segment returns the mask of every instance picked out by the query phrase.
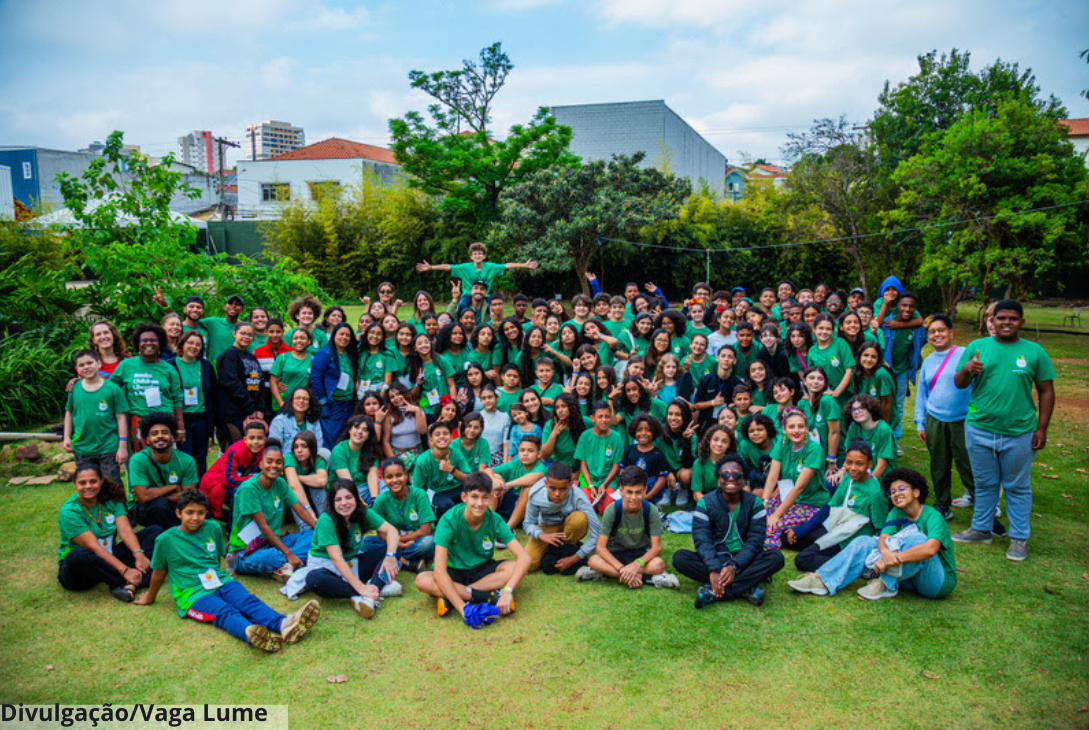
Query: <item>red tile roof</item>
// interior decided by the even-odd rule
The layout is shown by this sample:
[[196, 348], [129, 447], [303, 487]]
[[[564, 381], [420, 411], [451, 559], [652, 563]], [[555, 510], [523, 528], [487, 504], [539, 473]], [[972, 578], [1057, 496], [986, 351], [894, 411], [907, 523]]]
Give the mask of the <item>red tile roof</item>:
[[1070, 137], [1085, 137], [1089, 136], [1089, 118], [1078, 118], [1076, 119], [1070, 119], [1060, 120], [1059, 123], [1068, 128]]
[[397, 164], [391, 150], [371, 145], [333, 137], [289, 152], [274, 156], [268, 159], [274, 161], [340, 159], [366, 159], [393, 164]]

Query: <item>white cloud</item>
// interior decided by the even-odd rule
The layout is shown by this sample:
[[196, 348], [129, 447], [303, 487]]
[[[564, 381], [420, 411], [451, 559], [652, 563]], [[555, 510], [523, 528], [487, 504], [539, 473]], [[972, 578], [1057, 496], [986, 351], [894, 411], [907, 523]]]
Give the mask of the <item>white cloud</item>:
[[362, 7], [350, 10], [320, 6], [316, 9], [304, 12], [305, 17], [295, 19], [288, 23], [288, 28], [292, 30], [319, 31], [349, 31], [358, 30], [368, 27], [372, 21], [371, 12], [366, 8]]

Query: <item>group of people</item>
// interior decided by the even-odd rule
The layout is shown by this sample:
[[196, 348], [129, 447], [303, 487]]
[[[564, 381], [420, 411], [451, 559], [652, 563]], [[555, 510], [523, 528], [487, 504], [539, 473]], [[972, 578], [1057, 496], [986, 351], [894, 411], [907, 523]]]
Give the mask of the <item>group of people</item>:
[[[77, 351], [65, 418], [65, 446], [77, 456], [76, 491], [60, 509], [59, 583], [72, 590], [105, 583], [118, 599], [149, 605], [167, 580], [180, 615], [211, 623], [270, 652], [300, 638], [321, 614], [316, 600], [287, 617], [275, 612], [230, 577], [269, 574], [283, 583], [283, 595], [346, 599], [368, 619], [385, 598], [402, 594], [399, 572], [411, 571], [418, 589], [435, 598], [438, 615], [455, 612], [476, 629], [515, 609], [513, 593], [528, 571], [677, 589], [677, 572], [698, 582], [695, 607], [741, 598], [760, 606], [788, 548], [802, 577], [788, 584], [801, 593], [829, 595], [864, 577], [861, 598], [888, 598], [904, 588], [929, 598], [944, 598], [957, 584], [952, 542], [987, 543], [1006, 530], [997, 517], [1000, 489], [1005, 491], [1012, 561], [1028, 556], [1031, 454], [1044, 446], [1054, 400], [1054, 370], [1043, 348], [1018, 336], [1024, 313], [1016, 300], [997, 302], [988, 318], [991, 334], [964, 347], [954, 345], [952, 321], [944, 315], [921, 316], [918, 297], [892, 276], [881, 284], [876, 308], [862, 290], [802, 289], [785, 280], [752, 296], [743, 287], [716, 291], [702, 281], [675, 307], [654, 284], [627, 284], [622, 295], [608, 295], [588, 276], [594, 296], [575, 295], [569, 312], [561, 301], [514, 296], [511, 314], [492, 284], [505, 269], [536, 265], [487, 263], [484, 244], [473, 243], [464, 265], [419, 264], [418, 270], [451, 272], [451, 303], [442, 312], [428, 291], [415, 292], [411, 316], [401, 321], [394, 284], [383, 282], [353, 329], [343, 310], [306, 295], [292, 303], [283, 319], [232, 294], [221, 316], [206, 316], [197, 296], [131, 333], [134, 355], [110, 322], [94, 323], [88, 349]], [[917, 382], [914, 428], [930, 453], [930, 480], [899, 465], [906, 393]], [[661, 534], [690, 514], [694, 549], [663, 555]], [[972, 527], [952, 536], [946, 524], [953, 506], [973, 506]], [[952, 500], [951, 474], [954, 464], [967, 493]], [[213, 438], [220, 455], [207, 465]], [[513, 560], [494, 558], [505, 547]]]

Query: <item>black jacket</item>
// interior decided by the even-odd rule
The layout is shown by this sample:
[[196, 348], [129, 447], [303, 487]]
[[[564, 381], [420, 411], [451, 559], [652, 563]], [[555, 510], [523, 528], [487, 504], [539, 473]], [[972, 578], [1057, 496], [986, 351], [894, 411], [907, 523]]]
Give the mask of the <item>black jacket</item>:
[[264, 409], [262, 374], [258, 360], [250, 353], [232, 346], [220, 354], [215, 367], [218, 377], [218, 415], [220, 423], [238, 423], [252, 412]]
[[[743, 382], [738, 377], [732, 374], [725, 379], [719, 377], [716, 369], [704, 375], [700, 380], [692, 399], [692, 403], [706, 402], [714, 399], [720, 392], [725, 400], [724, 408], [732, 403], [734, 389]], [[699, 415], [700, 433], [704, 432], [715, 420], [713, 407], [698, 411]]]
[[[744, 570], [762, 550], [766, 534], [766, 520], [767, 514], [762, 502], [750, 492], [742, 491], [740, 503], [734, 511], [729, 511], [722, 492], [717, 489], [703, 496], [693, 513], [692, 532], [696, 550], [709, 571], [717, 571], [732, 564], [739, 571]], [[744, 545], [735, 555], [727, 549], [725, 542], [731, 526], [731, 521], [736, 521], [736, 532]]]

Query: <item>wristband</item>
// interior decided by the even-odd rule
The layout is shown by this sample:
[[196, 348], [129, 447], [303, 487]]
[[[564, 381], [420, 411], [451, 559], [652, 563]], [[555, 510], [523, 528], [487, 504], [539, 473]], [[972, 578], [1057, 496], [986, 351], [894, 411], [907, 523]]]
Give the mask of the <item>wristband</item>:
[[303, 507], [304, 511], [310, 511], [311, 509], [311, 505], [307, 505]]
[[508, 586], [504, 586], [501, 590], [512, 594], [514, 589], [511, 586], [507, 585]]
[[128, 437], [119, 437], [119, 441], [127, 442], [128, 441]]
[[396, 557], [396, 553], [387, 552], [385, 555], [387, 557], [394, 558]]
[[642, 566], [645, 567], [645, 563], [643, 559], [641, 558], [637, 558], [636, 561], [637, 562]]
[[141, 548], [139, 548], [135, 550], [134, 549], [133, 553], [142, 553], [146, 552]]
[[828, 456], [826, 460], [828, 462], [834, 462], [836, 461], [836, 457], [834, 456]]

